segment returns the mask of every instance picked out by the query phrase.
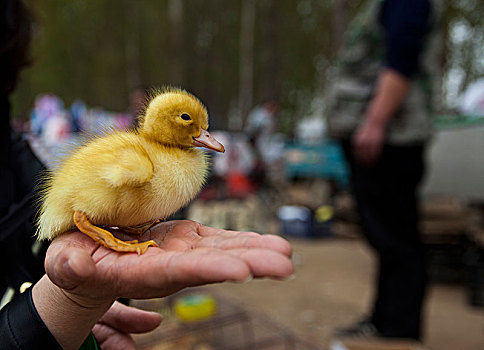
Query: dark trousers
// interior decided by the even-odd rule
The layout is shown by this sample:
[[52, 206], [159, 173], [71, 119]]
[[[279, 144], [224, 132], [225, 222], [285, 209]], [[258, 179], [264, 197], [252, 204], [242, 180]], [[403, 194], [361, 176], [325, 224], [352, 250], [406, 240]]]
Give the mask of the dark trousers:
[[375, 165], [368, 167], [360, 165], [355, 161], [349, 143], [343, 143], [344, 152], [351, 170], [351, 181], [365, 237], [378, 254], [379, 269], [375, 301], [372, 313], [372, 321], [383, 336], [390, 337], [421, 338], [421, 311], [426, 281], [424, 249], [419, 237], [417, 188], [424, 174], [423, 146], [402, 147], [385, 146], [380, 159]]

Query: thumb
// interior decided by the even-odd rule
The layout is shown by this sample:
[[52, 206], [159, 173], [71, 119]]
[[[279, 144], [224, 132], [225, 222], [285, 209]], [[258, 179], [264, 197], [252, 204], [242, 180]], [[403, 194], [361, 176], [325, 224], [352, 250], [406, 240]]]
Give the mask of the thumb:
[[87, 280], [94, 276], [96, 268], [91, 256], [88, 251], [78, 248], [69, 247], [62, 250], [54, 256], [47, 259], [45, 264], [46, 272], [51, 281], [61, 288], [67, 290], [73, 289]]
[[159, 326], [162, 320], [162, 316], [156, 312], [151, 312], [124, 305], [116, 301], [98, 322], [109, 326], [123, 333], [142, 333], [150, 331]]

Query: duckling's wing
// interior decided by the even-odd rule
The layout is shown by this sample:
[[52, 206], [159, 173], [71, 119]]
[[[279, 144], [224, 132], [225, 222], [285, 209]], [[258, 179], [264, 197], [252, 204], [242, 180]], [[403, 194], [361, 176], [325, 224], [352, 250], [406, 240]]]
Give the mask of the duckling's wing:
[[116, 154], [115, 161], [111, 164], [107, 164], [100, 169], [99, 175], [111, 185], [114, 187], [129, 186], [140, 186], [150, 181], [153, 175], [153, 165], [147, 153], [135, 148], [124, 148], [117, 151]]

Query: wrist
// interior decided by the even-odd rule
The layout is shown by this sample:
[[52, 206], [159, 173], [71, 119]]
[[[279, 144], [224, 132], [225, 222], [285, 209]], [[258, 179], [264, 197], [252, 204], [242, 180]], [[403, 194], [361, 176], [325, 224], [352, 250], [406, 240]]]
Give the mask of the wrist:
[[382, 130], [386, 130], [389, 121], [387, 118], [383, 118], [378, 116], [374, 114], [367, 114], [367, 115], [363, 122], [364, 127], [367, 128]]
[[34, 304], [41, 318], [49, 330], [59, 343], [65, 349], [78, 349], [88, 335], [92, 328], [100, 317], [110, 308], [114, 300], [95, 300], [91, 298], [79, 296], [71, 293], [57, 286], [45, 274], [32, 289], [32, 296]]
[[374, 128], [385, 129], [390, 121], [391, 117], [384, 115], [382, 115], [377, 107], [370, 105], [367, 111], [365, 116], [364, 123], [366, 125]]

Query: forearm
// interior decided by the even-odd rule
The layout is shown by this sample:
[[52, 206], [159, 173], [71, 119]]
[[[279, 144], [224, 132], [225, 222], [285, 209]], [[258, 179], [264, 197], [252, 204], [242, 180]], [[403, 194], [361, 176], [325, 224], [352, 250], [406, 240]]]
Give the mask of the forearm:
[[378, 79], [375, 93], [367, 108], [365, 116], [365, 123], [383, 128], [385, 128], [393, 117], [398, 109], [401, 105], [410, 87], [410, 82], [408, 78], [393, 70], [385, 67], [381, 72]]
[[77, 350], [82, 344], [97, 321], [111, 306], [115, 300], [91, 302], [88, 303], [83, 300], [78, 300], [70, 295], [50, 281], [46, 274], [33, 288], [32, 293], [33, 302], [40, 316], [49, 330], [63, 348], [67, 350]]

